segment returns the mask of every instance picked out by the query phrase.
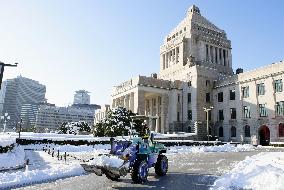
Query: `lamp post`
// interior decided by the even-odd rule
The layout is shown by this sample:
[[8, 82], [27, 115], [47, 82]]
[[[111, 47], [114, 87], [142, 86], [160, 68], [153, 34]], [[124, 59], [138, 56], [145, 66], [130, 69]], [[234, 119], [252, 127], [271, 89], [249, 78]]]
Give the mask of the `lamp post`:
[[19, 138], [20, 140], [20, 135], [22, 127], [22, 119], [21, 117], [19, 124]]
[[1, 120], [3, 120], [4, 121], [3, 126], [4, 127], [3, 131], [5, 134], [6, 129], [6, 125], [7, 123], [10, 119], [10, 117], [8, 113], [6, 111], [6, 114], [5, 112], [3, 116], [1, 116]]
[[18, 63], [12, 64], [6, 64], [0, 61], [0, 90], [1, 88], [2, 81], [3, 77], [4, 71], [5, 66], [12, 67], [17, 67]]
[[207, 134], [207, 139], [209, 142], [209, 111], [210, 111], [215, 107], [211, 106], [209, 107], [211, 108], [207, 108], [203, 107], [203, 108], [206, 113], [206, 120]]

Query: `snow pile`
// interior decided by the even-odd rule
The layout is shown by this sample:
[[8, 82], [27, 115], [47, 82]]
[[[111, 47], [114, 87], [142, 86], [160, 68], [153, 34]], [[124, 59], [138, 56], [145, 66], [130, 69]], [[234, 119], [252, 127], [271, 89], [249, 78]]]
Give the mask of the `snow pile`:
[[0, 154], [0, 170], [10, 169], [15, 168], [17, 168], [24, 165], [25, 163], [25, 153], [23, 148], [19, 146], [17, 147], [16, 147], [10, 151], [9, 151], [6, 153], [4, 153]]
[[[0, 189], [5, 188], [9, 188], [22, 185], [51, 180], [67, 177], [81, 175], [84, 173], [84, 169], [79, 165], [81, 164], [66, 164], [62, 161], [58, 161], [54, 158], [50, 157], [51, 156], [44, 152], [37, 152], [39, 159], [39, 160], [43, 160], [43, 164], [42, 169], [37, 169], [31, 170], [27, 167], [25, 171], [19, 171], [12, 173], [0, 173]], [[31, 160], [31, 165], [33, 161]]]
[[233, 152], [250, 151], [255, 150], [255, 147], [249, 144], [241, 145], [237, 145], [237, 146], [230, 144], [224, 144], [226, 145], [212, 146], [174, 146], [169, 148], [167, 152], [170, 153], [192, 153], [211, 152]]
[[103, 155], [101, 156], [95, 157], [91, 164], [94, 164], [98, 166], [102, 166], [113, 167], [117, 168], [123, 165], [124, 162], [125, 161], [115, 156], [109, 156]]
[[249, 157], [237, 164], [233, 170], [227, 174], [224, 175], [215, 181], [213, 189], [223, 190], [234, 189], [242, 189], [265, 190], [284, 190], [284, 152], [270, 152], [268, 153], [262, 153]]
[[0, 147], [4, 147], [9, 146], [15, 143], [16, 142], [16, 138], [12, 137], [11, 136], [4, 133], [0, 133]]

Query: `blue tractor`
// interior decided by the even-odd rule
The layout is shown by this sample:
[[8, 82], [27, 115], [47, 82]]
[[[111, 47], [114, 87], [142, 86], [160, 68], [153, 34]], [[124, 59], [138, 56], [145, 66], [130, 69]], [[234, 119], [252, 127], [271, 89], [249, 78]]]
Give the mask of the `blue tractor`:
[[163, 176], [167, 174], [168, 168], [168, 160], [164, 153], [166, 153], [166, 147], [162, 144], [154, 141], [154, 135], [147, 130], [147, 133], [142, 137], [135, 136], [130, 138], [130, 140], [124, 140], [116, 141], [113, 137], [110, 141], [111, 145], [111, 149], [109, 154], [100, 156], [122, 160], [120, 165], [113, 166], [108, 164], [106, 165], [90, 165], [82, 164], [85, 170], [94, 172], [100, 176], [104, 174], [111, 180], [118, 180], [121, 176], [125, 176], [129, 173], [131, 173], [131, 177], [134, 183], [142, 183], [148, 180], [147, 179], [149, 168], [154, 167], [155, 173], [159, 176]]

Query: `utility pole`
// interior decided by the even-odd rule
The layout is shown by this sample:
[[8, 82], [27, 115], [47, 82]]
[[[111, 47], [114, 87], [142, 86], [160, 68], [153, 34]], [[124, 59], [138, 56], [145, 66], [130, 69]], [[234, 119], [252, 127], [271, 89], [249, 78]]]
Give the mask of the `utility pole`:
[[0, 88], [1, 90], [1, 86], [3, 78], [4, 70], [5, 66], [12, 67], [17, 67], [18, 63], [12, 64], [6, 64], [0, 61]]
[[215, 107], [211, 106], [209, 107], [211, 108], [207, 108], [203, 107], [203, 108], [206, 113], [206, 119], [207, 133], [207, 139], [209, 142], [209, 111], [210, 111]]

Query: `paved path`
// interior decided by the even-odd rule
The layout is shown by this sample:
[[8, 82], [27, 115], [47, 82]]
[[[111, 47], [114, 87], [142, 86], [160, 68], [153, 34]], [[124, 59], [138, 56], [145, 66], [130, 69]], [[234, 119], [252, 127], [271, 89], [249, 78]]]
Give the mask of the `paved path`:
[[[94, 174], [90, 174], [58, 180], [51, 182], [19, 188], [23, 190], [36, 190], [40, 189], [45, 190], [52, 190], [57, 189], [70, 190], [91, 189], [89, 190], [100, 189], [116, 189], [120, 190], [145, 189], [185, 189], [196, 190], [209, 189], [218, 177], [232, 169], [234, 164], [242, 160], [247, 156], [251, 156], [260, 152], [258, 151], [254, 151], [252, 152], [241, 152], [219, 153], [206, 153], [184, 154], [180, 154], [168, 155], [169, 163], [169, 171], [167, 176], [161, 177], [156, 176], [153, 169], [150, 169], [150, 174], [146, 183], [142, 184], [133, 184], [130, 175], [121, 178], [120, 182], [114, 182], [103, 176], [99, 177]], [[268, 150], [260, 150], [264, 152]]]

